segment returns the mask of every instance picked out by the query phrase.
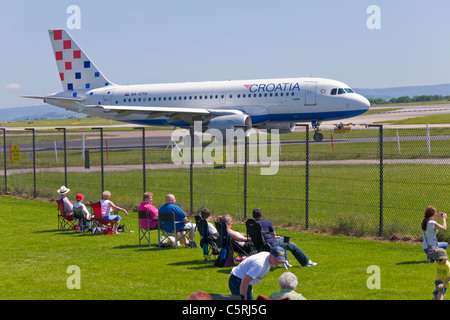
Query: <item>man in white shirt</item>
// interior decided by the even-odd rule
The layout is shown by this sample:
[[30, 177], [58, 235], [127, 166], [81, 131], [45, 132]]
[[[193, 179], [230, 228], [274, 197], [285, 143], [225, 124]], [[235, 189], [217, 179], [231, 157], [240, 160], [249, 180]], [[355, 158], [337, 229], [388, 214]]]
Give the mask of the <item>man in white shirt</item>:
[[261, 252], [251, 256], [232, 269], [229, 281], [229, 287], [232, 295], [240, 295], [243, 300], [253, 300], [253, 285], [259, 283], [269, 271], [272, 266], [277, 266], [286, 261], [284, 248], [277, 246], [271, 248], [270, 252]]

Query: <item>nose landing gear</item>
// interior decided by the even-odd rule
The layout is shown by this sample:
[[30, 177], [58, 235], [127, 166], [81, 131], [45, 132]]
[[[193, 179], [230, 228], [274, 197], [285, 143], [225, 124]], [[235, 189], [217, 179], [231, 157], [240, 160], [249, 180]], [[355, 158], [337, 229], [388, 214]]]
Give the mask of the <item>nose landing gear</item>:
[[320, 129], [319, 127], [321, 123], [321, 121], [315, 121], [311, 123], [314, 128], [314, 133], [313, 137], [314, 141], [319, 142], [321, 142], [323, 139], [323, 135], [324, 134], [320, 133]]

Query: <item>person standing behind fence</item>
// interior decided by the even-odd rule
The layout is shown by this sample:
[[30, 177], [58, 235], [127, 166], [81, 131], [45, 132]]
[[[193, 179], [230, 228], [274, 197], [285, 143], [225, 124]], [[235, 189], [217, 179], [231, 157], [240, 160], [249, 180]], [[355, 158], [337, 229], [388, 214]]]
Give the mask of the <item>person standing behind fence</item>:
[[147, 211], [149, 219], [149, 225], [147, 225], [147, 219], [139, 219], [139, 223], [141, 227], [145, 230], [152, 229], [156, 227], [157, 227], [158, 223], [157, 218], [158, 220], [158, 210], [153, 204], [152, 206], [153, 194], [150, 192], [145, 192], [143, 196], [143, 202], [141, 202], [140, 206], [139, 204], [138, 211]]
[[[425, 253], [428, 253], [428, 248], [433, 246], [437, 246], [439, 248], [447, 249], [449, 243], [445, 242], [438, 242], [437, 237], [437, 231], [443, 231], [447, 229], [446, 218], [447, 220], [447, 214], [440, 211], [437, 217], [437, 209], [433, 206], [428, 206], [425, 211], [424, 218], [421, 224], [421, 228], [423, 232], [424, 237], [423, 244], [423, 249]], [[437, 223], [436, 220], [442, 217], [442, 224]], [[430, 263], [431, 261], [426, 260]]]
[[127, 215], [128, 215], [127, 211], [124, 208], [117, 206], [109, 200], [111, 197], [111, 193], [108, 191], [104, 191], [102, 194], [102, 200], [99, 202], [101, 203], [102, 219], [108, 220], [112, 220], [117, 219], [112, 224], [112, 229], [113, 233], [118, 234], [118, 228], [121, 217], [118, 215], [114, 215], [110, 213], [114, 210], [122, 211]]

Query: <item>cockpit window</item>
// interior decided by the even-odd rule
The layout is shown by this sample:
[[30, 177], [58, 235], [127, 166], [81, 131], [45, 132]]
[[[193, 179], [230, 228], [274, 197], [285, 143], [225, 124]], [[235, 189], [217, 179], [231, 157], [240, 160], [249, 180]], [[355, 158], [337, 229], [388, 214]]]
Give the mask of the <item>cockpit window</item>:
[[354, 91], [350, 88], [332, 88], [330, 94], [332, 95], [341, 94], [350, 93], [354, 93]]

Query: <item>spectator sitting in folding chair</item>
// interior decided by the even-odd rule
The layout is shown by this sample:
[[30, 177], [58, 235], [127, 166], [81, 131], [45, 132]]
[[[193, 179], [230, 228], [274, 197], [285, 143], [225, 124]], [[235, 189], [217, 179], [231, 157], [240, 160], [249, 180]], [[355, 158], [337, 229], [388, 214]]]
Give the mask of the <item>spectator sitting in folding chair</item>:
[[[87, 222], [93, 219], [95, 218], [93, 217], [95, 216], [91, 215], [90, 210], [86, 208], [86, 207], [82, 202], [84, 198], [85, 197], [81, 194], [77, 194], [76, 197], [76, 203], [73, 204], [73, 209], [75, 210], [81, 207], [81, 211], [83, 215], [85, 222]], [[88, 224], [83, 227], [89, 226], [89, 222]]]
[[214, 240], [216, 240], [220, 235], [215, 226], [210, 222], [208, 222], [212, 219], [212, 215], [210, 210], [206, 208], [203, 208], [201, 212], [201, 217], [202, 219], [207, 221], [208, 225], [208, 233], [210, 237]]
[[252, 250], [251, 245], [251, 238], [237, 231], [235, 231], [231, 229], [232, 225], [232, 219], [230, 215], [225, 215], [220, 217], [221, 223], [225, 223], [229, 235], [231, 239], [233, 239], [246, 253], [248, 255], [250, 254]]
[[150, 192], [145, 192], [143, 196], [143, 200], [138, 207], [138, 211], [146, 211], [148, 212], [148, 216], [150, 221], [148, 226], [148, 220], [146, 219], [139, 219], [139, 224], [142, 229], [146, 230], [153, 229], [157, 228], [158, 223], [157, 218], [158, 220], [158, 209], [153, 205], [152, 204], [153, 198], [153, 194]]
[[56, 201], [63, 200], [64, 208], [64, 213], [66, 217], [74, 216], [73, 215], [73, 206], [69, 199], [68, 199], [67, 195], [70, 191], [70, 189], [65, 187], [66, 186], [61, 186], [60, 189], [57, 190], [57, 193], [61, 196]]
[[100, 202], [101, 205], [102, 219], [107, 220], [116, 220], [112, 222], [112, 230], [114, 234], [118, 234], [118, 228], [121, 218], [119, 215], [114, 215], [110, 213], [114, 210], [122, 211], [127, 215], [128, 215], [127, 211], [123, 208], [116, 205], [109, 200], [111, 197], [111, 193], [108, 191], [104, 191], [102, 194], [102, 199]]
[[[194, 241], [195, 231], [195, 224], [189, 221], [186, 214], [179, 206], [175, 205], [176, 199], [173, 194], [167, 194], [165, 199], [166, 203], [159, 208], [158, 213], [168, 213], [173, 212], [175, 215], [175, 221], [180, 222], [185, 222], [183, 223], [177, 223], [176, 229], [184, 229], [191, 228], [192, 231], [189, 234], [189, 239], [185, 236], [181, 236], [180, 238], [176, 237], [176, 238], [185, 243], [186, 247], [197, 248], [197, 246]], [[171, 233], [174, 231], [172, 226], [168, 223], [162, 223], [167, 233]]]
[[[256, 207], [253, 211], [252, 215], [256, 222], [261, 225], [262, 232], [266, 241], [271, 247], [275, 246], [279, 246], [286, 250], [289, 250], [303, 267], [308, 267], [317, 265], [317, 263], [312, 262], [296, 244], [291, 242], [284, 242], [283, 237], [277, 236], [270, 220], [263, 219], [262, 209]], [[291, 265], [286, 262], [285, 266], [290, 267]]]

